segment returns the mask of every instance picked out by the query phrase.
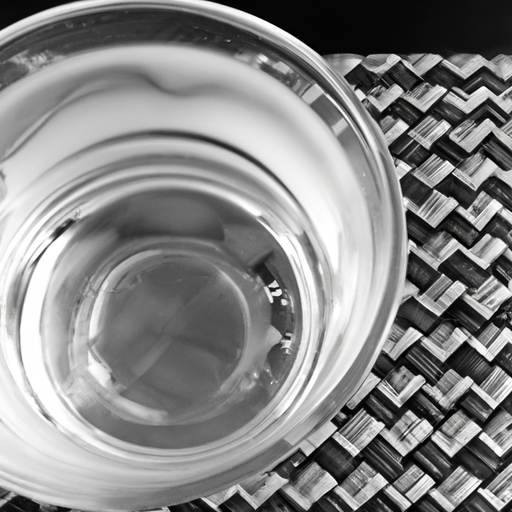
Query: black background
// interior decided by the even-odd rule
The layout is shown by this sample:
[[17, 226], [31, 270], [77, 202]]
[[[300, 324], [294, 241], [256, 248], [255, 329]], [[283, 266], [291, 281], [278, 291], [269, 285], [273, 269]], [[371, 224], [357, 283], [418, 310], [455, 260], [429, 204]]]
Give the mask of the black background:
[[[512, 53], [512, 0], [418, 1], [401, 2], [397, 1], [339, 0], [286, 0], [286, 4], [280, 0], [218, 0], [223, 4], [238, 8], [267, 20], [299, 38], [321, 54], [338, 53], [355, 53], [365, 55], [373, 53], [389, 53], [432, 52], [447, 56], [453, 53], [479, 53], [489, 58], [499, 53]], [[36, 12], [65, 3], [57, 0], [0, 0], [0, 28]]]

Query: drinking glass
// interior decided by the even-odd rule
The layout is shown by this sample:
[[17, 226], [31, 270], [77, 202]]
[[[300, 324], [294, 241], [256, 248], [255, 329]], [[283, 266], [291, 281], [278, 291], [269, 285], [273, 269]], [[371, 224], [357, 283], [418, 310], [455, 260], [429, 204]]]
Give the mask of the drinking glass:
[[0, 31], [0, 349], [0, 485], [40, 501], [85, 510], [136, 510], [178, 503], [219, 490], [269, 468], [296, 450], [299, 443], [335, 414], [364, 379], [385, 338], [400, 300], [406, 260], [404, 218], [398, 183], [385, 141], [347, 83], [317, 54], [290, 35], [261, 20], [230, 8], [199, 0], [93, 0], [58, 6]]

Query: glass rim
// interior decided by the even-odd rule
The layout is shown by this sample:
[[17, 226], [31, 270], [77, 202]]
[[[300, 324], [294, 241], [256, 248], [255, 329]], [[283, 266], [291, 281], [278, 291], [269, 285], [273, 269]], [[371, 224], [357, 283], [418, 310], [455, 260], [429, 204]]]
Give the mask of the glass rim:
[[[0, 48], [17, 38], [53, 22], [79, 16], [123, 7], [128, 9], [151, 8], [195, 13], [235, 25], [277, 45], [298, 60], [317, 76], [321, 77], [332, 88], [329, 92], [343, 109], [347, 122], [363, 148], [371, 168], [375, 168], [379, 171], [378, 176], [385, 176], [386, 180], [378, 185], [385, 187], [383, 191], [390, 199], [391, 214], [396, 232], [393, 241], [394, 264], [390, 265], [387, 289], [401, 289], [404, 281], [407, 256], [406, 231], [405, 218], [401, 201], [401, 194], [395, 167], [390, 155], [383, 135], [379, 128], [346, 82], [326, 61], [322, 56], [294, 36], [267, 21], [238, 9], [215, 3], [208, 0], [80, 0], [51, 8], [32, 15], [0, 30]], [[374, 326], [372, 339], [388, 329], [393, 318], [389, 319], [389, 312], [393, 311], [402, 297], [398, 292], [393, 301], [382, 302], [378, 317], [382, 320]], [[379, 346], [372, 348], [377, 354]], [[377, 358], [375, 354], [372, 362]]]
[[[7, 27], [0, 31], [0, 49], [14, 40], [49, 24], [88, 14], [117, 9], [151, 9], [179, 11], [200, 14], [235, 26], [256, 35], [280, 48], [307, 68], [315, 78], [320, 77], [329, 87], [329, 93], [343, 109], [345, 118], [362, 148], [371, 168], [376, 169], [375, 176], [380, 179], [378, 186], [382, 188], [382, 195], [389, 203], [389, 212], [395, 232], [390, 243], [392, 247], [386, 278], [380, 289], [389, 291], [376, 299], [381, 301], [374, 315], [370, 332], [356, 358], [357, 364], [352, 365], [340, 379], [330, 396], [336, 396], [336, 408], [343, 406], [361, 382], [376, 359], [388, 333], [401, 297], [401, 290], [405, 277], [407, 254], [405, 215], [402, 206], [400, 190], [395, 168], [382, 133], [349, 86], [320, 55], [289, 33], [257, 17], [236, 9], [203, 0], [84, 0], [55, 7], [30, 16]], [[286, 439], [299, 439], [310, 434], [332, 416], [333, 410], [322, 410], [319, 403], [314, 414], [298, 426], [292, 427]], [[292, 443], [290, 451], [298, 447]]]

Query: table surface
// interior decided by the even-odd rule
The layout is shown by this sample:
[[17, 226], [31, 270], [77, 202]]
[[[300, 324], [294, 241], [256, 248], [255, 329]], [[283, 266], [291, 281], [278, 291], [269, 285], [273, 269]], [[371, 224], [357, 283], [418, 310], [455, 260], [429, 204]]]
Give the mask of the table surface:
[[344, 408], [293, 457], [262, 478], [232, 488], [225, 492], [185, 506], [191, 508], [245, 512], [258, 508], [269, 512], [340, 511], [494, 511], [509, 510], [512, 506], [512, 175], [512, 57], [499, 56], [489, 61], [478, 55], [454, 55], [446, 60], [435, 54], [381, 55], [369, 56], [345, 76], [382, 130], [395, 163], [404, 196], [410, 248], [405, 294], [391, 333], [369, 377]]
[[[256, 509], [268, 512], [420, 511], [433, 512], [510, 510], [512, 501], [512, 172], [512, 58], [501, 56], [489, 61], [477, 55], [454, 55], [446, 60], [436, 54], [368, 56], [345, 76], [382, 130], [395, 163], [404, 196], [410, 248], [405, 295], [391, 333], [369, 377], [344, 408], [292, 456], [272, 471], [210, 497], [170, 508], [178, 512], [250, 512]], [[2, 512], [46, 512], [51, 508], [5, 492], [0, 504]]]

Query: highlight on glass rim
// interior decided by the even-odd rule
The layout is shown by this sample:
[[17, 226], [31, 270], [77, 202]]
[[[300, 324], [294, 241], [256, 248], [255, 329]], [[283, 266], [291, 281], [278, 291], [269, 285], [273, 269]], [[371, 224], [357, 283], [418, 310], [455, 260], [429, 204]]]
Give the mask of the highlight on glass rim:
[[59, 6], [16, 23], [0, 32], [0, 395], [0, 486], [42, 503], [90, 511], [153, 509], [207, 496], [274, 467], [335, 414], [365, 378], [389, 330], [400, 299], [405, 269], [405, 231], [399, 189], [385, 142], [344, 80], [313, 50], [273, 25], [235, 9], [200, 0], [92, 0]]

